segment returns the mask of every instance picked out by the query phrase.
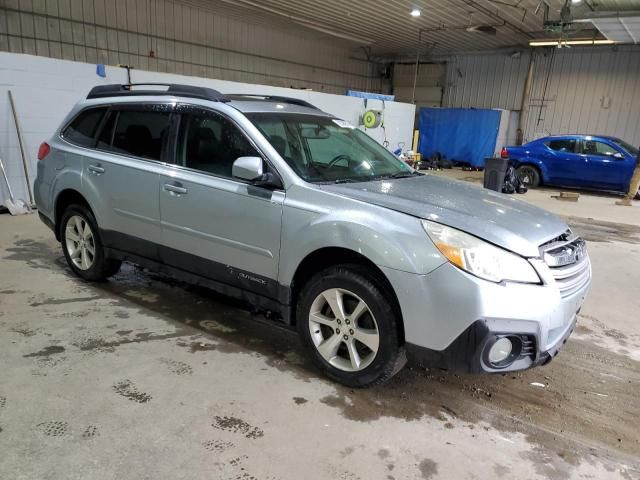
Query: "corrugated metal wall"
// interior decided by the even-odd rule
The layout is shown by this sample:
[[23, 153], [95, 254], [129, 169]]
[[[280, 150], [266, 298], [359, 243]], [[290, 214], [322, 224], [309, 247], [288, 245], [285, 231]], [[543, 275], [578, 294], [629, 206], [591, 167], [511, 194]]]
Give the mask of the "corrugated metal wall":
[[470, 55], [450, 57], [447, 62], [447, 90], [445, 96], [445, 105], [450, 107], [465, 108], [499, 108], [513, 110], [521, 109], [522, 96], [530, 58], [530, 52], [525, 52], [514, 55], [507, 54], [485, 55]]
[[0, 0], [0, 50], [94, 63], [129, 64], [140, 69], [286, 87], [301, 87], [333, 93], [344, 93], [348, 89], [380, 91], [380, 80], [370, 78], [370, 63], [352, 58], [352, 44], [294, 27], [288, 28], [257, 25], [171, 0], [45, 0]]
[[531, 139], [554, 133], [594, 133], [614, 135], [640, 145], [640, 47], [620, 46], [616, 48], [597, 49], [593, 48], [553, 49], [536, 52], [529, 104], [523, 117], [524, 123], [525, 139]]
[[415, 79], [415, 95], [414, 102], [417, 108], [424, 107], [441, 107], [443, 87], [445, 81], [446, 65], [443, 61], [442, 63], [419, 63], [417, 79], [415, 75], [416, 71], [415, 63], [395, 63], [393, 73], [393, 92], [397, 101], [412, 103], [414, 81]]
[[536, 49], [531, 53], [526, 51], [515, 56], [511, 54], [469, 55], [447, 58], [447, 87], [444, 97], [444, 106], [470, 108], [500, 108], [521, 111], [523, 94], [531, 56], [533, 55], [533, 72], [528, 99], [522, 116], [525, 142], [548, 134], [571, 133], [597, 133], [614, 135], [640, 145], [640, 46], [617, 46], [562, 49]]

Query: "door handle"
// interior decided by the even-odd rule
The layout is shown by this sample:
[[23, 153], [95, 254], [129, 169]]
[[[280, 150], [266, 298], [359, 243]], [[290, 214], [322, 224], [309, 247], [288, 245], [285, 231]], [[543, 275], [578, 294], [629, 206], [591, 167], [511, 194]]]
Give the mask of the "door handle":
[[96, 175], [100, 175], [104, 173], [105, 171], [105, 169], [98, 164], [96, 165], [89, 165], [88, 167], [88, 171], [93, 174]]
[[169, 184], [164, 184], [164, 190], [168, 192], [173, 195], [178, 195], [176, 196], [187, 194], [188, 190], [185, 188], [177, 185]]

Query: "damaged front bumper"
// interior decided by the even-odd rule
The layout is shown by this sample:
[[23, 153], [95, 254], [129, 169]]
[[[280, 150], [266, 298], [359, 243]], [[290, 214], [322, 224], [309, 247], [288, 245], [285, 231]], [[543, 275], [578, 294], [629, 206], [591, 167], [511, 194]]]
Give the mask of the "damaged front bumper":
[[[410, 361], [423, 366], [472, 373], [500, 373], [523, 370], [547, 363], [556, 356], [575, 328], [577, 316], [591, 284], [591, 268], [587, 256], [581, 283], [565, 291], [543, 264], [534, 265], [543, 280], [542, 284], [492, 283], [468, 274], [450, 264], [443, 265], [427, 275], [412, 275], [387, 269], [385, 273], [396, 288], [402, 310], [405, 330], [405, 347]], [[492, 345], [505, 336], [510, 342], [501, 341], [511, 346], [510, 356], [501, 362], [493, 362], [490, 354]], [[405, 288], [397, 288], [398, 283]]]

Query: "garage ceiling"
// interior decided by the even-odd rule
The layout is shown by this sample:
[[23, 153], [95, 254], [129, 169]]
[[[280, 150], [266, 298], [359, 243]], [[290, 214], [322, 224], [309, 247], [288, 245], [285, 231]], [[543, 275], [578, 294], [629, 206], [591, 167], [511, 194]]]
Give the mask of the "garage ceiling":
[[[180, 0], [184, 2], [201, 8], [216, 10], [262, 24], [277, 25], [281, 28], [304, 28], [352, 42], [359, 46], [369, 47], [373, 55], [381, 57], [399, 57], [416, 54], [419, 37], [421, 53], [446, 53], [467, 51], [492, 50], [500, 48], [526, 46], [529, 40], [543, 38], [558, 38], [559, 33], [544, 32], [544, 8], [538, 8], [542, 0], [387, 0], [383, 1], [363, 0], [321, 0]], [[640, 0], [583, 0], [572, 6], [572, 14], [586, 16], [591, 12], [606, 11], [618, 11], [640, 9]], [[600, 35], [591, 23], [574, 24], [581, 30], [571, 32], [575, 37], [590, 38]], [[565, 0], [544, 0], [549, 6], [549, 20], [558, 20]], [[480, 25], [495, 27], [495, 34], [467, 31], [467, 28]], [[410, 13], [413, 8], [421, 9], [421, 17], [412, 18]]]

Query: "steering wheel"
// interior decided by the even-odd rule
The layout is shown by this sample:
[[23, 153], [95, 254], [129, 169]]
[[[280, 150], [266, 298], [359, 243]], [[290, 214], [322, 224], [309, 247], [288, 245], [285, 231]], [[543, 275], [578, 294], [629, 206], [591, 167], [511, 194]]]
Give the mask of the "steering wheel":
[[351, 159], [349, 155], [344, 154], [340, 154], [335, 157], [327, 164], [327, 168], [330, 168], [334, 166], [334, 164], [338, 162], [338, 161], [345, 160], [349, 163], [350, 163]]

